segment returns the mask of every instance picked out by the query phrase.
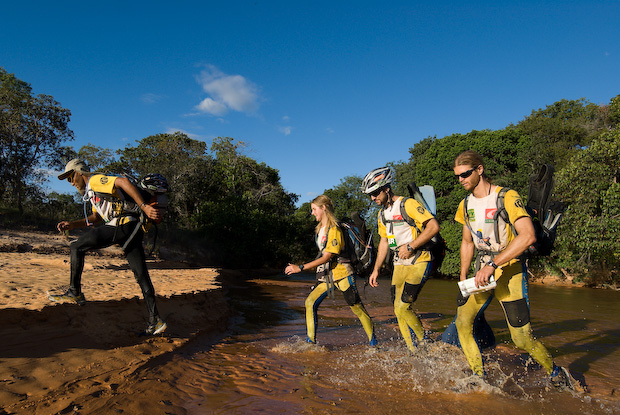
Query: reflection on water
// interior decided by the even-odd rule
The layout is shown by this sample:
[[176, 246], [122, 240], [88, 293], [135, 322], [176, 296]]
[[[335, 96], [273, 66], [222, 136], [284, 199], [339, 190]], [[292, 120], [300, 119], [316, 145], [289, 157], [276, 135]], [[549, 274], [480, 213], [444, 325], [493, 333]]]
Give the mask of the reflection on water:
[[[144, 383], [142, 387], [159, 387], [169, 403], [165, 413], [216, 414], [275, 413], [342, 414], [397, 414], [406, 413], [429, 414], [616, 414], [620, 413], [620, 401], [615, 392], [620, 382], [620, 336], [618, 325], [620, 310], [620, 292], [531, 286], [532, 321], [535, 333], [554, 355], [558, 364], [569, 367], [576, 377], [586, 381], [589, 393], [559, 392], [549, 386], [546, 373], [525, 354], [511, 347], [501, 310], [497, 303], [488, 308], [487, 318], [497, 334], [499, 346], [484, 353], [489, 378], [486, 383], [473, 376], [460, 350], [440, 342], [424, 343], [413, 356], [407, 350], [397, 328], [389, 298], [389, 281], [380, 281], [380, 288], [360, 290], [366, 306], [376, 325], [379, 347], [370, 347], [360, 324], [342, 298], [326, 299], [319, 310], [318, 345], [305, 343], [304, 300], [313, 281], [305, 276], [294, 278], [279, 276], [269, 279], [254, 280], [241, 287], [231, 288], [230, 297], [239, 314], [230, 332], [222, 340], [202, 339], [155, 370], [158, 383]], [[425, 326], [436, 337], [454, 317], [457, 288], [454, 282], [430, 280], [424, 288], [416, 305]]]

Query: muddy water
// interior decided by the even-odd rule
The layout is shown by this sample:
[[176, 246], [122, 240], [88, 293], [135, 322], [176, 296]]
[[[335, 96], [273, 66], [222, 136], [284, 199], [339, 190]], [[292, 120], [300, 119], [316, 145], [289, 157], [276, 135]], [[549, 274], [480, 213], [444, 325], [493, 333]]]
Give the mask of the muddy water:
[[[472, 376], [460, 349], [438, 342], [422, 345], [415, 355], [408, 353], [399, 335], [389, 298], [389, 281], [380, 281], [380, 288], [361, 290], [362, 297], [377, 327], [379, 347], [369, 347], [361, 326], [341, 298], [326, 299], [319, 310], [318, 346], [305, 343], [304, 300], [313, 281], [309, 276], [295, 277], [275, 276], [230, 288], [230, 299], [238, 313], [228, 333], [221, 338], [201, 337], [181, 352], [155, 362], [129, 390], [119, 390], [115, 402], [108, 402], [105, 410], [120, 412], [119, 407], [149, 409], [149, 413], [186, 414], [244, 414], [248, 413], [283, 414], [529, 414], [620, 414], [620, 348], [620, 293], [591, 289], [531, 286], [532, 319], [535, 332], [555, 357], [558, 364], [568, 367], [588, 388], [583, 392], [559, 392], [549, 387], [546, 374], [524, 354], [510, 346], [500, 307], [495, 303], [487, 310], [487, 317], [497, 336], [499, 346], [484, 353], [489, 376], [486, 384]], [[416, 307], [426, 327], [435, 338], [454, 317], [456, 290], [455, 282], [431, 280], [424, 289]], [[140, 392], [147, 389], [159, 391], [159, 402], [139, 403]]]

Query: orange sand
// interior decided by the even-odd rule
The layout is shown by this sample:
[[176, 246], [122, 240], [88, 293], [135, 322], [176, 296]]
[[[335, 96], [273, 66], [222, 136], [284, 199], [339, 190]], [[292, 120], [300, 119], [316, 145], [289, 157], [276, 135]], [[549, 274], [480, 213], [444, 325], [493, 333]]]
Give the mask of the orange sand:
[[144, 337], [137, 335], [146, 327], [147, 313], [140, 290], [119, 247], [112, 247], [87, 255], [83, 280], [83, 291], [88, 302], [85, 306], [49, 302], [47, 291], [63, 292], [69, 283], [69, 239], [58, 234], [0, 230], [0, 414], [48, 414], [73, 412], [86, 399], [112, 392], [120, 385], [130, 381], [154, 359], [181, 347], [199, 333], [226, 329], [228, 309], [223, 291], [217, 279], [221, 271], [211, 268], [191, 269], [182, 264], [163, 261], [149, 261], [148, 265], [157, 296], [157, 303], [160, 313], [168, 322], [168, 329], [164, 336]]

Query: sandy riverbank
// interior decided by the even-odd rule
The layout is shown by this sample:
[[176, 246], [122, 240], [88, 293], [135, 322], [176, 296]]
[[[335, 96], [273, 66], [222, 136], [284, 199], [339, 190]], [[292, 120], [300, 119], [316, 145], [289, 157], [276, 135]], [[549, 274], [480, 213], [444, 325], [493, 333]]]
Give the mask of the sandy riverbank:
[[138, 335], [146, 326], [147, 314], [140, 290], [119, 247], [112, 247], [87, 255], [82, 287], [88, 302], [85, 306], [51, 303], [47, 297], [47, 291], [65, 291], [69, 277], [69, 239], [57, 234], [1, 230], [0, 235], [0, 358], [0, 414], [50, 414], [71, 412], [87, 399], [105, 394], [111, 394], [122, 385], [138, 381], [149, 362], [184, 345], [199, 333], [225, 330], [229, 312], [223, 290], [218, 280], [221, 270], [210, 268], [191, 269], [184, 264], [152, 259], [148, 265], [157, 295], [158, 307], [169, 326], [165, 335], [149, 338]]

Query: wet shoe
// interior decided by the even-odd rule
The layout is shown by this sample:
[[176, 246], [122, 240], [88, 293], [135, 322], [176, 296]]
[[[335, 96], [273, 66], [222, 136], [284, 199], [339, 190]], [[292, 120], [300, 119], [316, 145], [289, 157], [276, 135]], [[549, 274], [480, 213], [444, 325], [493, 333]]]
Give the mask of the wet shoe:
[[157, 317], [155, 321], [149, 324], [147, 328], [144, 333], [146, 335], [156, 335], [162, 333], [166, 330], [168, 324], [159, 317]]
[[555, 366], [550, 379], [553, 386], [560, 390], [571, 389], [569, 390], [574, 390], [573, 380], [568, 370], [563, 367]]
[[83, 293], [78, 294], [76, 295], [73, 291], [69, 289], [63, 294], [48, 294], [48, 298], [52, 301], [57, 302], [72, 301], [81, 306], [85, 305], [86, 301]]
[[369, 343], [369, 345], [375, 347], [373, 346], [377, 346], [378, 343], [376, 338], [374, 334], [373, 335]]

